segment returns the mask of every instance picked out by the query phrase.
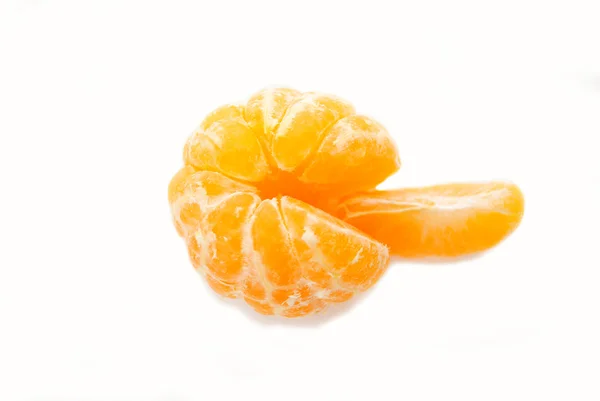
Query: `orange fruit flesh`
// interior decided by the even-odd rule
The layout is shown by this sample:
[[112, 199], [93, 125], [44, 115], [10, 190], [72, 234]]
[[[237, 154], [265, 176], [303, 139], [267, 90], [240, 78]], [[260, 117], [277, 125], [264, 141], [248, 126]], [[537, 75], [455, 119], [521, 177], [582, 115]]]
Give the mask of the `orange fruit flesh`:
[[489, 183], [468, 183], [439, 185], [421, 188], [412, 188], [388, 191], [376, 191], [358, 194], [345, 199], [339, 206], [337, 214], [342, 219], [389, 246], [391, 254], [406, 257], [451, 257], [470, 254], [485, 250], [499, 243], [516, 228], [522, 219], [524, 208], [523, 194], [515, 184], [503, 182], [491, 182]]

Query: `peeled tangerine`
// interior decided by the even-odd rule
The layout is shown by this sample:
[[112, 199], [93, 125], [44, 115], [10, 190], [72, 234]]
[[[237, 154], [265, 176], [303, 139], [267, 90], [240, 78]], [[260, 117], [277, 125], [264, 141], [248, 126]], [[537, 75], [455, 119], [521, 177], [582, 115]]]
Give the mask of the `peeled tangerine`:
[[390, 253], [403, 256], [455, 256], [483, 250], [498, 242], [517, 226], [522, 214], [523, 200], [520, 191], [512, 183], [456, 184], [418, 189], [373, 192], [378, 184], [398, 170], [400, 164], [396, 146], [384, 127], [369, 117], [357, 114], [350, 103], [330, 95], [276, 88], [260, 91], [242, 105], [226, 105], [209, 114], [187, 141], [184, 150], [184, 166], [173, 178], [169, 187], [169, 200], [176, 228], [187, 244], [192, 263], [217, 293], [230, 298], [241, 297], [259, 313], [298, 317], [318, 312], [331, 303], [342, 302], [372, 286], [387, 269]]

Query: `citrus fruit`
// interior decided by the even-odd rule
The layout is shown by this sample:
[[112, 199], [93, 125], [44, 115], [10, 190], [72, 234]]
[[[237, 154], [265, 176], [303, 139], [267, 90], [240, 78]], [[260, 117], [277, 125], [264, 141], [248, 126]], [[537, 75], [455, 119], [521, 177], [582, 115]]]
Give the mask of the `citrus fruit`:
[[387, 191], [374, 191], [376, 186], [400, 168], [396, 146], [385, 128], [373, 119], [356, 113], [352, 105], [336, 96], [312, 92], [303, 93], [289, 88], [272, 88], [258, 92], [245, 103], [225, 105], [210, 113], [188, 139], [183, 152], [184, 165], [169, 184], [169, 200], [175, 227], [186, 243], [192, 264], [214, 291], [225, 297], [242, 298], [259, 313], [297, 317], [319, 312], [329, 304], [347, 301], [357, 293], [371, 287], [386, 270], [390, 254], [408, 257], [458, 256], [484, 250], [498, 243], [519, 224], [523, 211], [523, 198], [519, 189], [511, 183], [455, 184]]
[[497, 244], [515, 229], [521, 221], [524, 209], [524, 201], [522, 193], [516, 185], [506, 182], [491, 182], [487, 183], [463, 183], [439, 185], [421, 188], [411, 188], [387, 191], [372, 191], [354, 195], [346, 199], [339, 205], [338, 214], [342, 219], [388, 245], [392, 254], [407, 257], [448, 257], [465, 255], [485, 250]]
[[396, 146], [384, 127], [369, 117], [357, 115], [350, 104], [334, 96], [315, 93], [302, 93], [291, 89], [276, 88], [264, 90], [252, 96], [246, 104], [222, 106], [208, 115], [187, 141], [184, 150], [184, 166], [173, 178], [169, 187], [169, 202], [177, 231], [186, 241], [192, 265], [204, 276], [213, 290], [226, 297], [242, 298], [259, 313], [292, 317], [303, 316], [320, 311], [330, 303], [342, 302], [372, 286], [388, 267], [389, 253], [386, 246], [322, 210], [333, 210], [341, 196], [373, 188], [400, 167]]

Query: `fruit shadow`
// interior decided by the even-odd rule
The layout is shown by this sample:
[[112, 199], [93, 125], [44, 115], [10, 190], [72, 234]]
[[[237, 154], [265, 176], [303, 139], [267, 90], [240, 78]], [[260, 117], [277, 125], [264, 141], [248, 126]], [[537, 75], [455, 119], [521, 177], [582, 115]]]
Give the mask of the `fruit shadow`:
[[395, 256], [391, 257], [391, 262], [401, 264], [424, 265], [449, 265], [465, 263], [478, 260], [479, 259], [489, 252], [480, 252], [457, 257], [436, 257], [414, 258], [406, 258]]
[[220, 297], [211, 291], [207, 291], [227, 307], [234, 308], [248, 319], [264, 326], [281, 326], [305, 328], [312, 328], [322, 326], [332, 322], [340, 318], [359, 304], [369, 295], [370, 291], [356, 295], [352, 299], [345, 302], [328, 305], [324, 310], [313, 315], [303, 317], [287, 318], [282, 316], [268, 315], [263, 315], [257, 312], [241, 299], [231, 299]]

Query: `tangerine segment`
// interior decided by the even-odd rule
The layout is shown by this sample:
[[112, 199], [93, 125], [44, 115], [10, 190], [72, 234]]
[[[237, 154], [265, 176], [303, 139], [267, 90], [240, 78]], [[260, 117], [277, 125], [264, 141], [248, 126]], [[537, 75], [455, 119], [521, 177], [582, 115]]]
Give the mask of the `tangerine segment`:
[[[205, 207], [201, 210], [202, 217], [201, 223], [188, 231], [187, 243], [191, 261], [197, 271], [209, 277], [215, 282], [234, 289], [244, 275], [246, 264], [243, 252], [243, 246], [248, 218], [258, 206], [260, 200], [256, 195], [248, 193], [236, 193], [223, 198], [218, 204]], [[232, 293], [227, 296], [238, 296], [239, 294]], [[216, 291], [223, 295], [222, 291]]]
[[244, 108], [234, 105], [226, 105], [212, 112], [189, 138], [184, 149], [184, 159], [185, 163], [194, 167], [199, 170], [210, 170], [220, 172], [228, 176], [250, 182], [258, 182], [264, 179], [269, 173], [269, 166], [261, 145], [253, 130], [248, 125], [244, 119]]
[[278, 168], [284, 171], [294, 171], [302, 164], [315, 152], [326, 133], [326, 129], [342, 118], [355, 113], [352, 105], [334, 96], [315, 93], [304, 93], [291, 103], [273, 134], [272, 141], [272, 155], [277, 164]]
[[217, 205], [207, 211], [202, 225], [198, 229], [196, 236], [201, 235], [205, 243], [209, 248], [208, 257], [203, 262], [215, 279], [222, 280], [229, 282], [237, 280], [245, 267], [246, 263], [243, 252], [243, 242], [246, 235], [245, 231], [249, 217], [254, 213], [260, 203], [260, 199], [256, 195], [248, 193], [236, 193], [226, 198]]
[[313, 159], [305, 169], [300, 177], [300, 181], [321, 184], [330, 184], [330, 191], [343, 192], [345, 187], [353, 190], [373, 188], [374, 184], [382, 181], [400, 168], [400, 161], [394, 144], [386, 129], [380, 124], [368, 117], [359, 115], [352, 115], [339, 120], [330, 128]]
[[238, 192], [244, 192], [257, 193], [257, 189], [253, 186], [236, 181], [216, 172], [208, 171], [196, 171], [192, 166], [185, 166], [178, 171], [171, 180], [168, 190], [168, 198], [171, 205], [177, 202], [182, 196], [191, 197], [198, 201], [207, 202], [211, 202], [219, 199], [220, 197]]
[[228, 178], [216, 172], [206, 171], [195, 171], [191, 166], [185, 166], [172, 179], [169, 185], [169, 200], [174, 223], [180, 235], [187, 238], [205, 223], [207, 217], [206, 212], [213, 209], [228, 196], [240, 193], [252, 194], [257, 200], [257, 188], [244, 184]]
[[251, 230], [251, 246], [249, 259], [252, 264], [252, 268], [256, 269], [263, 281], [263, 285], [268, 288], [275, 287], [295, 286], [298, 282], [302, 275], [298, 258], [294, 255], [289, 236], [278, 208], [277, 199], [263, 200], [256, 211]]
[[325, 298], [329, 297], [332, 291], [338, 290], [363, 291], [373, 285], [386, 269], [389, 256], [387, 247], [360, 232], [353, 227], [326, 213], [314, 207], [289, 197], [282, 197], [281, 202], [282, 214], [296, 253], [303, 268], [305, 277], [321, 287], [325, 293]]
[[300, 97], [302, 93], [296, 90], [287, 88], [269, 88], [261, 91], [253, 95], [246, 104], [244, 117], [250, 127], [258, 136], [269, 153], [271, 152], [271, 145], [273, 141], [273, 136], [276, 129], [290, 105]]
[[389, 255], [386, 247], [361, 233], [351, 226], [301, 201], [288, 197], [277, 199], [262, 200], [249, 222], [249, 234], [244, 251], [248, 263], [243, 290], [246, 301], [260, 312], [265, 313], [264, 304], [270, 305], [274, 313], [289, 317], [301, 316], [321, 311], [328, 303], [349, 300], [356, 292], [365, 290], [374, 284], [387, 267]]
[[359, 194], [346, 199], [339, 207], [338, 214], [343, 220], [362, 230], [390, 247], [392, 254], [405, 257], [448, 257], [464, 255], [485, 250], [497, 244], [515, 229], [522, 219], [524, 208], [523, 194], [515, 184], [502, 182], [489, 183], [468, 183], [439, 185], [421, 188], [415, 188], [387, 191], [376, 191]]

